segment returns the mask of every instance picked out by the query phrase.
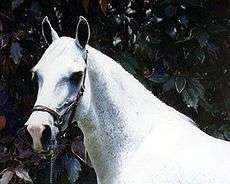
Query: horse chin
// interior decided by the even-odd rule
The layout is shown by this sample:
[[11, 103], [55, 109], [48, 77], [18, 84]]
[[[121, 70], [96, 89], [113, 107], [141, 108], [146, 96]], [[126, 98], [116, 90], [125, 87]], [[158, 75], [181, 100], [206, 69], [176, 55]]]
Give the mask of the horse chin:
[[51, 155], [51, 153], [52, 153], [50, 149], [36, 148], [33, 149], [35, 153], [44, 156], [42, 157], [47, 157]]
[[50, 150], [50, 146], [45, 146], [45, 147], [38, 143], [39, 144], [33, 144], [33, 151], [38, 154], [42, 154], [45, 155], [50, 154], [51, 148]]
[[48, 151], [43, 149], [44, 148], [38, 147], [33, 147], [33, 151], [38, 154], [44, 153]]

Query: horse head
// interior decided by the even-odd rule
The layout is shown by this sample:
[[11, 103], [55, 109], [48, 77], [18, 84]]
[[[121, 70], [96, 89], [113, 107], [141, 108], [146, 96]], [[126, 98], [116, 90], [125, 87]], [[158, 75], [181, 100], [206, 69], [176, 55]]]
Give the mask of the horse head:
[[[86, 46], [88, 42], [90, 33], [89, 25], [86, 19], [81, 16], [77, 25], [76, 34], [76, 38], [74, 39], [66, 37], [59, 37], [56, 31], [52, 27], [47, 17], [45, 17], [42, 23], [42, 33], [49, 46], [37, 64], [32, 70], [33, 76], [35, 77], [38, 84], [38, 92], [37, 99], [34, 106], [33, 111], [26, 123], [26, 128], [33, 141], [33, 149], [37, 152], [47, 151], [51, 143], [52, 138], [55, 138], [58, 133], [66, 128], [68, 124], [72, 120], [71, 116], [76, 113], [76, 105], [79, 106], [80, 111], [82, 112], [87, 109], [87, 100], [82, 100], [85, 84], [87, 71], [86, 72], [87, 62], [87, 53]], [[84, 99], [89, 99], [87, 94], [84, 94]], [[82, 113], [77, 112], [80, 117]]]

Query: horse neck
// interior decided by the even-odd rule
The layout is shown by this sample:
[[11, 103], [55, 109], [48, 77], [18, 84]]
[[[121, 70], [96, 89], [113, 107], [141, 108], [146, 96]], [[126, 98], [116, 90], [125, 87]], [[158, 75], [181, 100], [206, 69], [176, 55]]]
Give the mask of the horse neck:
[[161, 121], [163, 115], [169, 107], [164, 104], [147, 90], [133, 77], [129, 74], [118, 64], [113, 60], [93, 48], [89, 47], [89, 58], [88, 71], [91, 94], [91, 103], [89, 112], [86, 118], [81, 122], [80, 126], [85, 136], [85, 143], [95, 169], [99, 178], [114, 178], [119, 172], [128, 156], [136, 150], [143, 140]]

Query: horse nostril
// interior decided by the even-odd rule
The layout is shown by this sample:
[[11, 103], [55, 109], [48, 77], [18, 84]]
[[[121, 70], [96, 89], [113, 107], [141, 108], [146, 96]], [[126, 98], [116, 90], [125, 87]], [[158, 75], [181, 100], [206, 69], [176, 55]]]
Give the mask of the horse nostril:
[[48, 149], [49, 145], [50, 147], [52, 135], [51, 128], [50, 127], [46, 125], [44, 131], [43, 129], [41, 140], [42, 146], [46, 149]]

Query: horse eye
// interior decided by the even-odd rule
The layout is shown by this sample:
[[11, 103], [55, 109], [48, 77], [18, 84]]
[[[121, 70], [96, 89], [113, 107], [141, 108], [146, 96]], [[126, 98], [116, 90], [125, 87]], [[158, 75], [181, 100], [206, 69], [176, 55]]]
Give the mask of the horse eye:
[[70, 77], [70, 81], [74, 82], [78, 81], [82, 79], [83, 73], [84, 72], [81, 71], [73, 73]]

